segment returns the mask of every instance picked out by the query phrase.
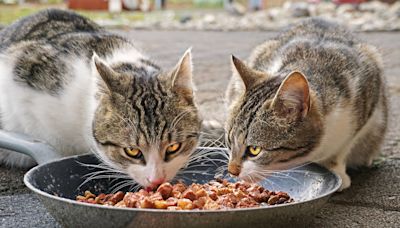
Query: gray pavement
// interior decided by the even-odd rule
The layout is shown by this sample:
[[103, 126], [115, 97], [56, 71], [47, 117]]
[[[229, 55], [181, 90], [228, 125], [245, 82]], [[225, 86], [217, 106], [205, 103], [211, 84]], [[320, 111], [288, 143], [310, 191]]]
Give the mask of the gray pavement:
[[[384, 56], [386, 77], [389, 85], [391, 109], [389, 130], [385, 144], [382, 150], [382, 155], [372, 168], [366, 168], [349, 171], [352, 178], [352, 187], [342, 193], [336, 193], [329, 202], [313, 220], [312, 227], [400, 227], [400, 124], [399, 120], [400, 110], [400, 33], [364, 33], [359, 35], [365, 40], [379, 47]], [[230, 76], [229, 54], [234, 54], [241, 58], [246, 58], [254, 46], [271, 37], [276, 33], [268, 32], [195, 32], [173, 31], [118, 31], [137, 41], [139, 47], [152, 57], [164, 67], [171, 67], [179, 58], [188, 47], [193, 47], [195, 74], [195, 81], [197, 88], [198, 102], [205, 119], [215, 119], [223, 121], [225, 113], [222, 103], [224, 90]], [[23, 184], [22, 179], [24, 171], [0, 167], [0, 227], [57, 227], [56, 223], [41, 205], [36, 198], [31, 198], [32, 196]]]

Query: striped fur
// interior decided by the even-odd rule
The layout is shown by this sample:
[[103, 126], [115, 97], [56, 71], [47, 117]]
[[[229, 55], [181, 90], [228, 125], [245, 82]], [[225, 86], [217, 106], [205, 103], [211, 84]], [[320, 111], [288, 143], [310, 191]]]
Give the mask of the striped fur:
[[[309, 19], [292, 26], [274, 39], [267, 41], [256, 48], [246, 64], [233, 57], [232, 64], [234, 72], [226, 93], [226, 98], [230, 113], [226, 126], [227, 141], [231, 148], [230, 171], [242, 178], [253, 180], [268, 176], [269, 170], [284, 169], [310, 162], [318, 162], [340, 175], [343, 180], [342, 190], [350, 186], [350, 179], [346, 173], [346, 167], [350, 166], [371, 165], [373, 159], [378, 153], [387, 127], [387, 105], [381, 60], [375, 48], [360, 41], [342, 26], [320, 19]], [[263, 151], [255, 157], [248, 157], [245, 152], [247, 146], [259, 146]]]
[[[53, 10], [46, 10], [16, 22], [0, 32], [0, 125], [2, 129], [28, 134], [46, 141], [50, 144], [63, 156], [86, 153], [91, 149], [110, 166], [129, 175], [143, 186], [149, 186], [153, 180], [172, 179], [180, 168], [184, 166], [197, 144], [201, 122], [193, 96], [191, 51], [187, 51], [175, 67], [168, 71], [164, 71], [136, 48], [133, 43], [123, 37], [107, 32], [89, 20], [69, 11]], [[0, 162], [13, 166], [30, 166], [35, 163], [28, 157], [8, 151], [0, 151]], [[139, 159], [128, 158], [123, 149], [127, 147], [139, 148], [144, 156]], [[183, 143], [180, 149], [175, 155], [166, 155], [166, 149], [171, 143]]]

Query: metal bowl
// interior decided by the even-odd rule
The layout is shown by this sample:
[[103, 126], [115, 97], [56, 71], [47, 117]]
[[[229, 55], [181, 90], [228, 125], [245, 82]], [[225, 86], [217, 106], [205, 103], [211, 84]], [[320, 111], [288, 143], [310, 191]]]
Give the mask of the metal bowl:
[[[66, 227], [205, 227], [266, 227], [279, 227], [293, 225], [307, 224], [313, 216], [326, 202], [329, 196], [337, 190], [341, 183], [340, 178], [322, 167], [315, 164], [311, 164], [296, 169], [283, 172], [278, 176], [273, 176], [259, 183], [266, 188], [272, 190], [288, 192], [296, 201], [293, 203], [256, 208], [215, 211], [170, 211], [154, 209], [119, 208], [107, 206], [87, 204], [75, 201], [76, 196], [88, 189], [94, 193], [109, 192], [113, 179], [103, 179], [90, 181], [80, 186], [84, 180], [83, 176], [96, 170], [81, 165], [80, 163], [89, 164], [98, 164], [99, 162], [92, 154], [67, 158], [41, 165], [32, 169], [25, 175], [24, 182], [29, 188], [37, 194], [47, 209], [59, 223]], [[199, 183], [204, 183], [213, 179], [217, 168], [224, 165], [221, 161], [209, 161], [204, 167], [196, 167], [196, 171], [203, 171], [203, 174], [190, 174], [185, 177]], [[214, 150], [209, 148], [210, 152]]]

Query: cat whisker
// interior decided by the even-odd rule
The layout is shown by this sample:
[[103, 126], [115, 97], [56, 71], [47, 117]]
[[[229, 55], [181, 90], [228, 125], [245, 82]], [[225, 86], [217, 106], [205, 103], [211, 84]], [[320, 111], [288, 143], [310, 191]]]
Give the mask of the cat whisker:
[[[290, 169], [288, 170], [270, 170], [268, 171], [283, 173], [298, 173], [305, 174], [309, 173], [312, 174], [316, 174], [320, 175], [321, 174], [320, 172], [316, 172], [309, 170], [294, 170]], [[329, 174], [329, 172], [326, 173]]]
[[98, 164], [87, 164], [77, 161], [78, 164], [85, 167], [93, 169], [112, 170], [110, 171], [121, 172], [119, 171], [118, 171], [102, 163]]
[[304, 185], [304, 182], [302, 183], [297, 179], [294, 177], [287, 175], [282, 175], [282, 173], [271, 173], [271, 175], [270, 173], [271, 177], [275, 177], [287, 179], [297, 183], [299, 185]]
[[137, 185], [133, 185], [130, 189], [129, 187], [129, 192], [136, 192], [143, 186]]
[[106, 169], [105, 169], [103, 170], [102, 170], [91, 172], [87, 174], [86, 174], [82, 177], [86, 177], [88, 176], [100, 174], [105, 173], [111, 173], [118, 174], [122, 174], [126, 175], [125, 174], [118, 171]]
[[105, 174], [107, 175], [101, 175], [90, 177], [90, 179], [88, 178], [89, 180], [102, 179], [128, 179], [130, 180], [131, 178], [127, 176], [115, 175], [111, 175]]
[[269, 176], [274, 177], [283, 178], [291, 180], [295, 182], [300, 185], [302, 185], [302, 184], [299, 180], [294, 177], [290, 176], [289, 174], [280, 172], [276, 172], [269, 170], [254, 170], [254, 172], [255, 174], [263, 176], [264, 179], [268, 179]]
[[224, 143], [222, 139], [224, 136], [224, 134], [222, 134], [216, 138], [215, 139], [215, 134], [206, 134], [209, 136], [214, 138], [210, 139], [202, 137], [200, 139], [200, 143], [204, 145], [205, 147], [209, 147], [211, 146], [215, 147], [215, 146], [224, 148], [225, 147]]
[[185, 174], [180, 174], [180, 173], [176, 175], [173, 179], [173, 181], [178, 181], [182, 179], [187, 181], [190, 182], [193, 180], [188, 177], [183, 175]]
[[[267, 178], [264, 176], [260, 174], [256, 174], [258, 177], [260, 179], [264, 181], [265, 181], [270, 184], [272, 188], [277, 189], [281, 189], [281, 187], [273, 181], [272, 180]], [[277, 186], [278, 188], [275, 187]]]
[[206, 173], [203, 171], [186, 170], [183, 171], [179, 174], [195, 174], [208, 175], [212, 175], [214, 174]]
[[133, 186], [137, 185], [137, 183], [136, 183], [131, 180], [129, 180], [121, 182], [124, 183], [117, 186], [119, 187], [115, 187], [111, 192], [111, 193], [115, 193], [124, 188], [132, 185]]
[[186, 167], [186, 168], [190, 168], [203, 167], [209, 167], [213, 166], [210, 164], [206, 165], [208, 164], [199, 164], [197, 165], [191, 165]]
[[189, 159], [188, 162], [189, 162], [201, 159], [210, 159], [211, 154], [212, 155], [214, 155], [208, 152], [200, 152], [202, 153], [197, 153], [192, 155]]

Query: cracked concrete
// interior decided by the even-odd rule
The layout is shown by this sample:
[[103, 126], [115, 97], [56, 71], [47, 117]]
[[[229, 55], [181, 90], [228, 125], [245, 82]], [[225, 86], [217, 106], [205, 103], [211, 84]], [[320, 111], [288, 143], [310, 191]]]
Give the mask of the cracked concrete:
[[[336, 193], [329, 202], [313, 220], [311, 227], [400, 227], [400, 121], [400, 79], [398, 75], [400, 71], [400, 33], [363, 33], [359, 35], [365, 40], [377, 46], [383, 54], [385, 65], [385, 71], [389, 88], [391, 109], [389, 129], [380, 159], [373, 167], [349, 171], [352, 178], [352, 187], [342, 193]], [[139, 47], [165, 67], [172, 67], [187, 48], [193, 46], [194, 67], [198, 101], [205, 119], [216, 119], [223, 122], [225, 115], [223, 103], [223, 94], [230, 76], [229, 54], [234, 54], [241, 58], [246, 58], [254, 46], [276, 34], [271, 32], [210, 32], [158, 31], [117, 31], [137, 41]], [[0, 227], [58, 227], [56, 223], [35, 198], [31, 199], [32, 195], [23, 184], [22, 177], [25, 171], [0, 167]], [[21, 201], [27, 204], [22, 206]]]

